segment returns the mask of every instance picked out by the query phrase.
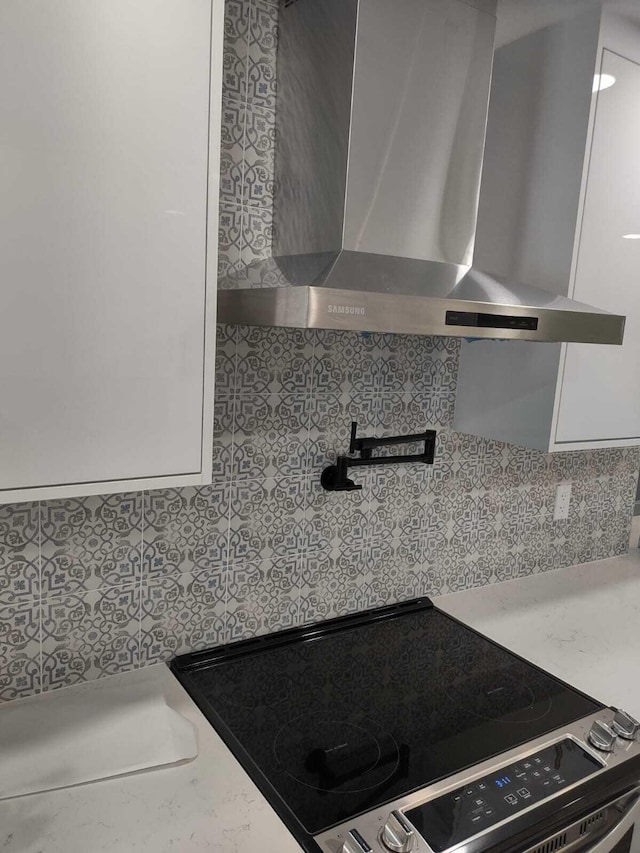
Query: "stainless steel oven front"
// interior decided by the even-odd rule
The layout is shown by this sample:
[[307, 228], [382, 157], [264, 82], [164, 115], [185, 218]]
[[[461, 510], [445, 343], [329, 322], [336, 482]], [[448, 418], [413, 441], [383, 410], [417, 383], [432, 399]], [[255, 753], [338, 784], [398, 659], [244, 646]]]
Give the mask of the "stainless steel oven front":
[[[523, 853], [585, 853], [637, 853], [640, 849], [640, 787], [589, 812], [559, 831], [553, 833], [531, 847], [527, 848]], [[638, 826], [637, 833], [633, 830]]]
[[619, 737], [604, 748], [596, 748], [588, 735], [604, 723], [604, 729], [610, 731], [616, 714], [611, 708], [563, 728], [394, 801], [353, 818], [313, 837], [322, 853], [640, 853], [640, 744], [635, 737]]

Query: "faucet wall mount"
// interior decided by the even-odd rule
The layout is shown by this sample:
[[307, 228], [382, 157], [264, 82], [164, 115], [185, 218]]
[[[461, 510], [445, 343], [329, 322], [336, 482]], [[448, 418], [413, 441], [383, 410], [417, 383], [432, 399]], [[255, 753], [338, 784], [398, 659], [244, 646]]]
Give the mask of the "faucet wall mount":
[[[359, 457], [338, 455], [335, 465], [331, 465], [322, 470], [321, 483], [324, 489], [331, 491], [350, 491], [362, 489], [362, 485], [356, 484], [348, 475], [348, 468], [355, 467], [411, 463], [419, 462], [432, 465], [434, 460], [436, 432], [432, 429], [422, 433], [383, 437], [357, 437], [357, 422], [353, 421], [351, 427], [351, 436], [349, 450], [349, 454], [360, 453]], [[373, 456], [372, 451], [378, 447], [410, 443], [424, 442], [423, 453], [383, 456]]]

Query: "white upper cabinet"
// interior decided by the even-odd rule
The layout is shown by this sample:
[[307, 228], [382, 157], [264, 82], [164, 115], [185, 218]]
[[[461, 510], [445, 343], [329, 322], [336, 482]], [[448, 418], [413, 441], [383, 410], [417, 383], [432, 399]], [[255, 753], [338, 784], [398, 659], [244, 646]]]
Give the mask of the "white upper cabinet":
[[0, 502], [209, 482], [211, 474], [216, 239], [223, 21], [223, 0], [2, 0], [0, 7], [0, 407]]
[[602, 58], [601, 73], [616, 79], [613, 85], [601, 91], [598, 97], [576, 267], [575, 294], [581, 300], [612, 312], [627, 315], [623, 347], [574, 344], [567, 346], [557, 420], [556, 439], [558, 443], [589, 442], [611, 438], [640, 440], [640, 258], [640, 240], [629, 238], [630, 233], [640, 236], [640, 64], [605, 49]]
[[480, 206], [475, 265], [627, 317], [623, 346], [482, 342], [463, 344], [454, 421], [455, 429], [546, 451], [556, 451], [640, 444], [640, 277], [640, 240], [627, 236], [640, 233], [640, 28], [597, 9], [527, 36], [496, 51]]

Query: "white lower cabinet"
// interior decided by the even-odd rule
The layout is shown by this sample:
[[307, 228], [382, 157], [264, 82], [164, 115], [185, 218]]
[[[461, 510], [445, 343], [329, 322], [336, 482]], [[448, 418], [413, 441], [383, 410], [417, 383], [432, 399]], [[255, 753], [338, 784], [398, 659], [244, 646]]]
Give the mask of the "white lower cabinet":
[[202, 483], [210, 481], [215, 318], [216, 238], [224, 0], [3, 0], [0, 10], [0, 426], [0, 502]]
[[[628, 235], [640, 235], [640, 28], [596, 11], [535, 34], [498, 50], [489, 117], [488, 146], [492, 146], [483, 178], [477, 251], [477, 265], [627, 317], [623, 346], [481, 342], [463, 343], [456, 406], [455, 429], [546, 451], [556, 451], [640, 444], [640, 240]], [[513, 140], [501, 140], [497, 129], [519, 110], [531, 110], [533, 127], [517, 150], [506, 150]], [[610, 85], [591, 94], [593, 72]], [[574, 73], [562, 74], [563, 63], [570, 62]], [[519, 86], [524, 104], [512, 98]], [[586, 67], [581, 76], [574, 72], [579, 64]]]

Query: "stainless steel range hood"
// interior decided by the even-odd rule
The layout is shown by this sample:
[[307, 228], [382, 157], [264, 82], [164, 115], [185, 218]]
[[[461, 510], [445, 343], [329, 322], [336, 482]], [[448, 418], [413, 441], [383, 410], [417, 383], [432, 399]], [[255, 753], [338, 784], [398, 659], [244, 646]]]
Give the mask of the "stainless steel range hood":
[[472, 337], [621, 344], [625, 319], [540, 289], [498, 278], [473, 268], [472, 262], [495, 29], [495, 0], [282, 0], [280, 9], [277, 96], [276, 190], [274, 204], [274, 257], [236, 270], [219, 282], [218, 319], [228, 323]]

